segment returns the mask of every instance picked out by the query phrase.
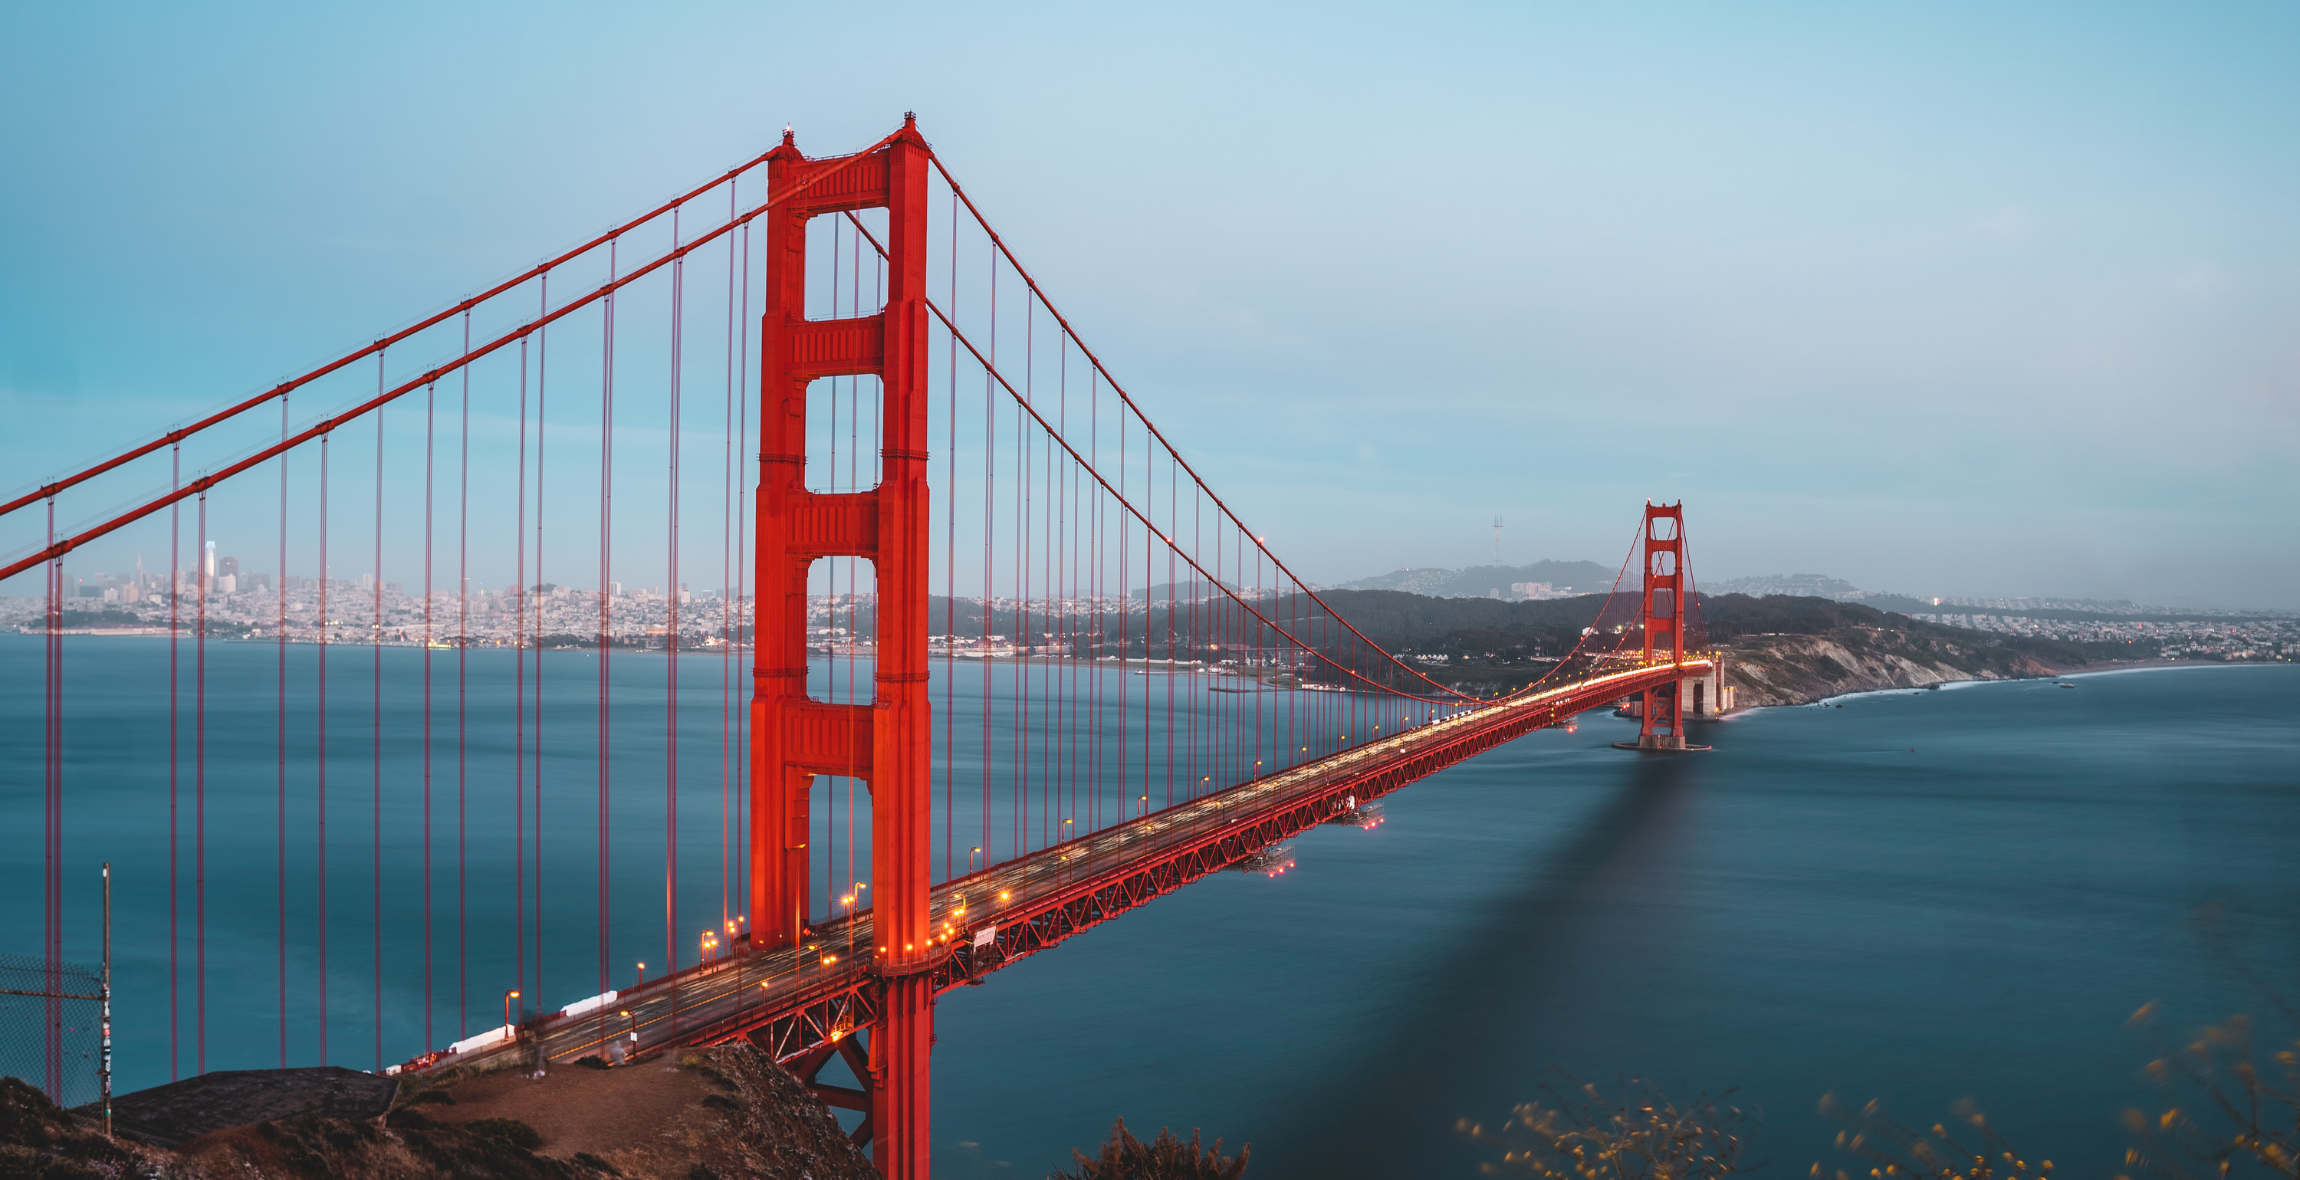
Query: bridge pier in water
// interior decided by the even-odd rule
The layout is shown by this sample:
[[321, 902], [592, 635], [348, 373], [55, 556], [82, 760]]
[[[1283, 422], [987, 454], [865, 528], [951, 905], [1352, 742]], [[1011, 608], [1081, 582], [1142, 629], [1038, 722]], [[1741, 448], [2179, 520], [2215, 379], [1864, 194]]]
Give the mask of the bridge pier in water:
[[[452, 1004], [450, 1029], [494, 1023], [471, 972], [510, 971], [503, 1026], [425, 1052], [406, 1067], [530, 1070], [634, 1050], [751, 1040], [832, 1104], [864, 1115], [854, 1132], [891, 1178], [929, 1174], [934, 1000], [1280, 842], [1543, 726], [1636, 695], [1641, 738], [1630, 749], [1695, 750], [1684, 734], [1720, 701], [1691, 596], [1679, 505], [1645, 506], [1639, 588], [1619, 581], [1578, 643], [1540, 683], [1513, 693], [1474, 695], [1441, 683], [1357, 631], [1263, 545], [1203, 481], [1055, 311], [908, 120], [866, 152], [809, 160], [787, 132], [779, 148], [503, 285], [187, 429], [0, 506], [0, 519], [209, 427], [275, 402], [283, 414], [283, 440], [0, 568], [0, 580], [195, 497], [259, 464], [279, 460], [279, 581], [264, 610], [275, 611], [278, 1059], [290, 1055], [290, 686], [316, 683], [324, 695], [330, 650], [324, 577], [311, 587], [321, 609], [290, 626], [288, 458], [317, 451], [317, 566], [327, 563], [328, 438], [365, 418], [377, 445], [375, 540], [379, 573], [392, 500], [419, 501], [424, 552], [421, 748], [386, 747], [384, 583], [372, 586], [373, 841], [368, 868], [376, 882], [371, 928], [375, 1067], [385, 1068], [385, 906], [421, 906], [424, 1039], [434, 1045], [434, 1010]], [[647, 748], [621, 741], [630, 710], [611, 714], [610, 649], [634, 640], [635, 604], [617, 605], [610, 532], [615, 321], [609, 300], [669, 268], [671, 451], [666, 569], [676, 579], [682, 325], [691, 319], [680, 274], [695, 249], [724, 240], [728, 269], [727, 582], [719, 588], [724, 658], [740, 659], [740, 469], [731, 461], [749, 426], [736, 417], [739, 334], [761, 310], [753, 587], [754, 645], [748, 733], [736, 738], [732, 710], [721, 713], [721, 741], [747, 745], [747, 815], [722, 796], [722, 848], [748, 862], [740, 886], [722, 860], [720, 921], [683, 967], [678, 949], [681, 594], [665, 596], [663, 910], [667, 960], [654, 979], [613, 990], [607, 966], [616, 937], [631, 937], [611, 893], [610, 772]], [[552, 1014], [545, 990], [570, 989], [554, 901], [553, 971], [545, 973], [544, 648], [558, 646], [568, 615], [546, 613], [542, 551], [544, 326], [593, 307], [602, 319], [598, 609], [598, 992]], [[514, 661], [504, 842], [517, 885], [502, 959], [465, 956], [463, 651], [456, 652], [454, 999], [434, 999], [432, 648], [507, 642]], [[480, 381], [518, 390], [518, 493], [505, 510], [517, 588], [486, 613], [510, 615], [472, 631], [470, 581], [458, 560], [454, 629], [433, 617], [433, 396], [493, 355]], [[994, 301], [987, 354], [957, 317], [957, 261], [950, 308], [927, 297], [930, 181], [952, 200], [951, 257], [957, 258], [962, 213], [991, 245], [990, 293], [1003, 271], [1026, 285], [1021, 360], [1000, 371]], [[942, 817], [931, 798], [930, 567], [947, 544], [946, 629], [932, 658], [981, 670], [980, 698], [946, 697], [945, 741], [982, 734], [982, 846], [957, 871], [953, 777], [945, 777]], [[873, 672], [809, 695], [810, 567], [824, 559], [872, 563], [869, 594], [848, 583], [848, 601], [874, 599], [876, 634], [838, 640], [842, 655], [868, 652]], [[809, 897], [845, 833], [849, 884], [856, 880], [854, 812], [840, 827], [809, 800], [820, 778], [868, 785], [868, 911], [830, 927], [822, 943], [811, 918], [839, 912]], [[287, 434], [286, 397], [355, 361], [373, 360], [374, 398], [351, 413]], [[951, 362], [945, 540], [936, 541], [928, 509], [930, 319]], [[666, 217], [671, 252], [621, 271], [606, 286], [551, 299], [553, 268], [598, 252], [616, 268], [615, 242]], [[980, 463], [983, 543], [981, 636], [957, 635], [959, 521], [974, 507], [959, 465]], [[390, 494], [383, 457], [383, 408], [400, 397], [425, 407], [421, 496]], [[421, 866], [385, 856], [386, 759], [424, 772], [405, 781], [422, 791]], [[813, 424], [846, 436], [843, 493], [837, 443], [809, 489], [810, 385], [850, 377], [845, 412]], [[393, 384], [385, 349], [421, 331], [462, 329], [464, 354]], [[206, 578], [169, 584], [191, 594], [193, 753], [207, 749]], [[323, 821], [314, 850], [319, 1055], [328, 1059], [327, 889]], [[47, 725], [62, 734], [61, 581], [49, 584]], [[472, 310], [500, 296], [539, 301], [536, 314], [490, 341], [473, 341]], [[957, 446], [960, 366], [982, 377], [983, 447]], [[699, 238], [685, 236], [680, 209], [725, 186], [728, 221]], [[207, 994], [206, 913], [195, 890], [192, 975], [182, 986]], [[193, 857], [207, 857], [203, 753], [193, 759]], [[62, 832], [62, 739], [50, 743], [50, 832]], [[315, 643], [316, 678], [291, 677], [290, 644], [297, 635]], [[808, 319], [809, 261], [834, 296], [825, 318]], [[820, 216], [851, 218], [809, 259], [809, 225]], [[993, 755], [1014, 771], [1011, 804], [991, 801]], [[382, 888], [387, 869], [418, 874], [421, 900]], [[509, 1001], [522, 996], [543, 1014], [515, 1027]], [[851, 1088], [817, 1076], [832, 1060], [855, 1075]], [[204, 1001], [189, 1014], [194, 1046], [205, 1046]], [[324, 822], [327, 759], [297, 765], [315, 771]], [[720, 955], [721, 938], [742, 932], [749, 954]], [[57, 859], [45, 885], [51, 914], [61, 904]], [[939, 894], [929, 864], [937, 833], [944, 846]], [[765, 167], [770, 200], [743, 208]], [[60, 917], [47, 943], [50, 972], [61, 956]], [[992, 839], [992, 818], [1012, 823], [1011, 845]], [[328, 710], [308, 714], [323, 752]], [[852, 214], [885, 208], [882, 232]], [[536, 401], [528, 418], [528, 360], [532, 344]], [[553, 851], [553, 888], [562, 888], [565, 858]], [[875, 414], [859, 378], [880, 382]], [[767, 246], [761, 274], [751, 224]], [[753, 303], [753, 277], [764, 277], [764, 301]]]
[[[789, 135], [768, 160], [770, 192], [787, 195], [766, 219], [766, 304], [761, 326], [761, 475], [757, 498], [757, 636], [752, 719], [751, 942], [760, 952], [800, 944], [808, 934], [809, 794], [816, 775], [832, 775], [867, 781], [872, 803], [873, 926], [880, 1019], [870, 1028], [865, 1126], [879, 1167], [892, 1180], [923, 1180], [929, 1174], [929, 1110], [933, 999], [930, 972], [939, 951], [930, 929], [930, 704], [928, 694], [929, 492], [927, 482], [928, 313], [925, 301], [929, 149], [907, 116], [903, 130], [883, 146], [859, 155], [809, 160]], [[878, 630], [872, 700], [837, 704], [813, 700], [807, 692], [808, 574], [815, 559], [866, 558], [875, 567]], [[807, 387], [815, 379], [851, 375], [881, 378], [881, 482], [865, 493], [816, 493], [806, 489]], [[877, 315], [811, 320], [806, 317], [807, 225], [812, 218], [870, 208], [888, 209], [886, 303]]]
[[[1641, 535], [1643, 566], [1640, 618], [1643, 662], [1649, 665], [1661, 660], [1678, 665], [1684, 664], [1687, 611], [1681, 501], [1672, 505], [1646, 504]], [[1636, 703], [1640, 730], [1636, 743], [1614, 743], [1617, 748], [1667, 752], [1701, 751], [1710, 748], [1686, 742], [1686, 724], [1707, 702], [1719, 699], [1714, 688], [1701, 682], [1717, 677], [1714, 666], [1707, 677], [1672, 681], [1648, 687]]]

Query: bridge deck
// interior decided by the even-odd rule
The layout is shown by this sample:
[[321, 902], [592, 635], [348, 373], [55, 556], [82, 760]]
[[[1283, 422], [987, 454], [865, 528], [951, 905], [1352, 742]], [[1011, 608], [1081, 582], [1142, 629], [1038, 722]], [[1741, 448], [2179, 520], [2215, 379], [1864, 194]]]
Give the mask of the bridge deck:
[[[1666, 680], [1704, 674], [1710, 662], [1690, 659], [1680, 666], [1645, 666], [1590, 678], [1435, 721], [1133, 820], [938, 886], [929, 912], [948, 940], [944, 957], [933, 967], [937, 991], [965, 984], [1343, 812], [1348, 795], [1365, 802], [1523, 734]], [[673, 1042], [714, 1043], [750, 1036], [783, 1061], [819, 1048], [876, 1018], [873, 918], [868, 910], [821, 928], [810, 944], [760, 953], [740, 953], [646, 984], [589, 1013], [551, 1018], [542, 1027], [540, 1050], [549, 1062], [570, 1062], [636, 1032], [640, 1049]], [[507, 1053], [535, 1054], [537, 1046], [498, 1043], [429, 1064], [496, 1064]]]

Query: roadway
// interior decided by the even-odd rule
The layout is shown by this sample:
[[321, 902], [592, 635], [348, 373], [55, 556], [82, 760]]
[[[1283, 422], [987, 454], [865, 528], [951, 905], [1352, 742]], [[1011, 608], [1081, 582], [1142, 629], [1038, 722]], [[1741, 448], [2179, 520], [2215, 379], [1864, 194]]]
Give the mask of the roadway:
[[[1588, 678], [1455, 714], [1120, 824], [941, 885], [931, 894], [930, 913], [947, 955], [969, 958], [979, 935], [989, 945], [1001, 927], [1023, 922], [1137, 866], [1222, 837], [1265, 817], [1323, 800], [1326, 810], [1339, 810], [1341, 785], [1366, 780], [1368, 772], [1457, 744], [1464, 735], [1527, 727], [1545, 714], [1551, 723], [1630, 694], [1655, 681], [1706, 673], [1708, 661], [1690, 660], [1673, 671], [1665, 666], [1642, 666]], [[864, 992], [875, 980], [872, 913], [866, 910], [824, 926], [805, 945], [752, 954], [741, 951], [624, 992], [592, 1011], [548, 1018], [541, 1027], [541, 1051], [547, 1062], [568, 1063], [636, 1034], [640, 1050], [698, 1037], [714, 1041], [832, 998]], [[534, 1064], [535, 1044], [500, 1041], [424, 1063], [429, 1068], [464, 1065], [498, 1069], [511, 1054]], [[1005, 964], [1004, 956], [945, 977], [942, 986], [952, 986]], [[795, 1047], [803, 1050], [823, 1042], [819, 1035]]]

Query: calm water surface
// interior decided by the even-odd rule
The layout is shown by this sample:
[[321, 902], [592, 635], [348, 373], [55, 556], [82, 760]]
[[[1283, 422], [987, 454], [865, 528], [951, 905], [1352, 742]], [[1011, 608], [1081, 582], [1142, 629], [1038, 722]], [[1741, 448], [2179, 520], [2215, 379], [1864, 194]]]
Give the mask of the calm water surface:
[[[1542, 731], [1392, 795], [1379, 829], [1321, 828], [1294, 841], [1299, 867], [1279, 878], [1223, 873], [940, 1001], [935, 1105], [938, 1175], [1041, 1177], [1103, 1137], [1112, 1118], [1253, 1142], [1257, 1177], [1471, 1177], [1480, 1153], [1452, 1129], [1460, 1118], [1497, 1122], [1562, 1071], [1598, 1082], [1636, 1075], [1763, 1110], [1756, 1152], [1774, 1176], [1802, 1177], [1836, 1130], [1813, 1110], [1828, 1089], [1928, 1124], [1969, 1095], [2014, 1142], [2076, 1176], [2107, 1176], [2122, 1148], [2115, 1112], [2150, 1093], [2136, 1076], [2149, 1048], [2121, 1025], [2140, 1003], [2162, 999], [2175, 1029], [2266, 1006], [2230, 958], [2300, 993], [2300, 668], [2159, 671], [1853, 697], [1840, 708], [1763, 709], [1708, 728], [1715, 752], [1663, 759], [1611, 750], [1630, 724], [1592, 713], [1576, 732]], [[119, 862], [122, 1088], [167, 1078], [164, 694], [151, 691], [162, 641], [96, 640], [73, 650], [71, 863]], [[277, 1063], [271, 649], [219, 644], [210, 767], [210, 1069]], [[331, 748], [331, 1004], [331, 1060], [366, 1068], [374, 1058], [367, 661], [362, 652], [331, 672], [342, 749]], [[1, 635], [0, 705], [0, 951], [37, 948], [38, 640]], [[495, 842], [478, 841], [468, 872], [471, 945], [435, 929], [431, 1043], [486, 1024], [511, 974], [510, 870]], [[715, 659], [694, 657], [684, 678], [681, 926], [708, 925], [718, 915], [718, 678]], [[595, 674], [571, 655], [550, 687], [550, 847], [580, 849], [595, 831]], [[618, 792], [615, 963], [661, 951], [660, 797], [644, 788]], [[396, 880], [385, 894], [385, 1051], [393, 1061], [425, 1043], [419, 906]], [[555, 865], [546, 913], [553, 1006], [596, 985], [596, 880], [581, 864]], [[420, 727], [396, 707], [385, 712], [387, 862], [418, 855], [419, 797], [402, 771]], [[492, 705], [474, 709], [473, 832], [508, 827], [502, 726]], [[291, 895], [291, 1059], [313, 1059], [313, 897]], [[635, 734], [647, 733], [661, 660], [617, 659]], [[291, 880], [307, 880], [310, 784], [291, 778]], [[68, 958], [94, 959], [94, 889], [75, 877]], [[474, 693], [504, 695], [509, 665], [473, 659]], [[435, 903], [452, 905], [450, 845], [436, 844]], [[435, 763], [435, 831], [445, 832], [452, 769]], [[620, 751], [643, 762], [662, 757], [661, 737]], [[468, 959], [469, 994], [457, 997], [457, 955]]]
[[2076, 1177], [2110, 1175], [2123, 1145], [2115, 1113], [2151, 1093], [2136, 1076], [2148, 1046], [2121, 1025], [2142, 1002], [2163, 999], [2176, 1028], [2264, 1007], [2212, 947], [2221, 929], [2254, 969], [2293, 992], [2300, 980], [2300, 668], [2168, 670], [1988, 686], [1851, 698], [1840, 708], [1763, 709], [1711, 728], [1714, 753], [1661, 759], [1610, 750], [1629, 723], [1591, 714], [1575, 734], [1545, 730], [1391, 796], [1385, 827], [1322, 829], [1296, 841], [1299, 867], [1279, 879], [1224, 873], [943, 1001], [935, 1115], [945, 1174], [1039, 1176], [1100, 1139], [1113, 1116], [1254, 1142], [1254, 1176], [1279, 1177], [1468, 1177], [1479, 1153], [1452, 1131], [1457, 1118], [1497, 1121], [1561, 1069], [1591, 1081], [1638, 1075], [1763, 1109], [1756, 1151], [1770, 1174], [1801, 1178], [1837, 1129], [1814, 1112], [1825, 1090], [1930, 1124], [1958, 1097], [1974, 1097], [2009, 1138]]

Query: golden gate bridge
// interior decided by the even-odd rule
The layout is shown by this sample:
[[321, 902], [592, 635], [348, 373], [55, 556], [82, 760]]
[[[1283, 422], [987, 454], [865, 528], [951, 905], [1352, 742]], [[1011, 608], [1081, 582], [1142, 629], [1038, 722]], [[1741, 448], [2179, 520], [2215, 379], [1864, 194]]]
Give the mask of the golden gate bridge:
[[[1354, 628], [1212, 489], [1085, 341], [907, 117], [900, 129], [853, 155], [808, 158], [787, 129], [779, 146], [584, 243], [349, 354], [0, 503], [5, 579], [43, 575], [42, 789], [41, 955], [60, 979], [65, 947], [66, 818], [83, 780], [68, 746], [69, 555], [107, 544], [160, 543], [170, 552], [167, 580], [137, 578], [123, 593], [167, 614], [165, 682], [129, 687], [166, 699], [169, 1075], [209, 1067], [209, 881], [241, 876], [273, 897], [277, 1061], [371, 1058], [375, 1069], [534, 1068], [670, 1045], [752, 1041], [848, 1110], [889, 1176], [927, 1176], [934, 999], [1213, 872], [1251, 862], [1316, 824], [1356, 820], [1381, 795], [1534, 730], [1631, 698], [1643, 751], [1684, 751], [1687, 720], [1717, 710], [1718, 659], [1707, 651], [1677, 504], [1645, 504], [1622, 573], [1572, 650], [1529, 687], [1485, 696], [1453, 687]], [[274, 649], [266, 703], [233, 682], [232, 742], [270, 741], [271, 782], [212, 779], [218, 632]], [[567, 859], [596, 875], [596, 993], [545, 1013], [537, 1000], [569, 979], [562, 936], [547, 977], [544, 907], [567, 905]], [[653, 975], [619, 982], [615, 862], [637, 857], [662, 871], [661, 950]], [[271, 798], [272, 863], [209, 863], [209, 814], [226, 794], [239, 815]], [[386, 1043], [387, 970], [420, 970], [420, 1042]], [[210, 538], [265, 542], [279, 569], [252, 589], [211, 564]], [[420, 919], [420, 965], [385, 955], [386, 907]], [[419, 850], [385, 854], [386, 803], [420, 809]], [[717, 866], [693, 864], [697, 782], [719, 820]], [[641, 702], [611, 672], [632, 659], [664, 660], [660, 694]], [[420, 732], [386, 736], [386, 699], [413, 678]], [[366, 915], [327, 909], [347, 860], [366, 877]], [[365, 916], [367, 979], [345, 979], [341, 927]], [[472, 893], [472, 858], [512, 862], [509, 896]], [[660, 832], [615, 830], [633, 793], [661, 799]], [[329, 1041], [347, 1000], [373, 1019], [366, 1045]], [[252, 1066], [244, 985], [233, 996], [233, 1065]], [[60, 1096], [65, 1062], [51, 1004], [43, 1084]], [[595, 700], [569, 700], [567, 660], [595, 662]], [[582, 848], [568, 846], [559, 812], [595, 808]], [[316, 996], [317, 1021], [293, 1028], [291, 993]], [[660, 591], [619, 589], [628, 570], [662, 573]], [[392, 563], [422, 570], [416, 593], [383, 580]], [[682, 579], [716, 566], [721, 585], [697, 599]], [[633, 715], [663, 726], [660, 741], [633, 742]], [[370, 566], [360, 582], [332, 576], [344, 559]], [[511, 935], [471, 947], [473, 926]], [[579, 567], [595, 589], [559, 587]]]

